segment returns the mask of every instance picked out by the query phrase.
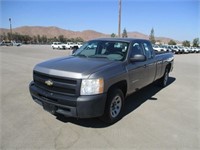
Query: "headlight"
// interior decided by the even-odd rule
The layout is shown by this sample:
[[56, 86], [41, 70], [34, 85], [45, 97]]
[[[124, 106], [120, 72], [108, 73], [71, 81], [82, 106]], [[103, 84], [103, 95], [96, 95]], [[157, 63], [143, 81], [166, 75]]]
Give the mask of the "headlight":
[[80, 94], [83, 95], [92, 95], [99, 94], [103, 93], [104, 87], [104, 80], [101, 78], [97, 79], [83, 79], [81, 85], [81, 89]]

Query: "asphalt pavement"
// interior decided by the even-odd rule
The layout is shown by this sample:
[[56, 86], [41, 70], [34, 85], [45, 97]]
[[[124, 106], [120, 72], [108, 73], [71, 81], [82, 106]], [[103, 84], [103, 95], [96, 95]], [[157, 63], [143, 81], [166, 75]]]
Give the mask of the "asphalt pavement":
[[2, 150], [9, 150], [22, 149], [26, 150], [39, 149], [44, 150], [65, 149], [84, 150], [92, 149], [116, 150], [114, 149], [124, 150], [128, 149], [151, 150], [170, 150], [177, 149], [200, 150], [200, 54], [184, 54], [175, 56], [175, 60], [174, 69], [170, 76], [169, 84], [166, 88], [162, 89], [153, 84], [128, 97], [125, 104], [125, 108], [122, 119], [113, 125], [109, 126], [96, 118], [92, 119], [82, 119], [68, 118], [61, 116], [56, 117], [45, 111], [37, 104], [31, 98], [28, 87], [32, 79], [32, 73], [33, 67], [38, 63], [53, 58], [71, 54], [71, 50], [52, 50], [49, 45], [44, 46], [36, 45], [23, 45], [19, 47], [0, 47], [0, 64], [1, 70], [0, 92], [1, 90], [0, 117], [0, 141]]

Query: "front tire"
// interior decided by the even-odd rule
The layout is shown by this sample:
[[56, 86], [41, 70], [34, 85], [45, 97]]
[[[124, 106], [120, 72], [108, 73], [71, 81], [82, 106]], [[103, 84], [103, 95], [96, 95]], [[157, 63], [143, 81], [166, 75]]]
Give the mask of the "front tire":
[[121, 119], [122, 115], [122, 111], [124, 104], [124, 96], [123, 92], [119, 89], [115, 89], [111, 90], [108, 94], [105, 108], [104, 114], [101, 118], [101, 120], [107, 123], [112, 124], [116, 122], [120, 119]]

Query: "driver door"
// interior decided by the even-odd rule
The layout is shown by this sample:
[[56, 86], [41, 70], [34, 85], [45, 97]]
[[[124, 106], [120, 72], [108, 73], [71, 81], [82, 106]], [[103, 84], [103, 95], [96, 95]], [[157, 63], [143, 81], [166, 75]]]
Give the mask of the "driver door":
[[[131, 93], [143, 87], [148, 83], [146, 83], [147, 81], [148, 71], [146, 67], [146, 61], [142, 62], [129, 62], [128, 66], [127, 64], [127, 69], [129, 73], [128, 72], [129, 78], [129, 90]], [[141, 42], [134, 42], [132, 45], [131, 53], [130, 56], [131, 54], [130, 58], [131, 57], [137, 54], [141, 54], [144, 55], [143, 47]]]

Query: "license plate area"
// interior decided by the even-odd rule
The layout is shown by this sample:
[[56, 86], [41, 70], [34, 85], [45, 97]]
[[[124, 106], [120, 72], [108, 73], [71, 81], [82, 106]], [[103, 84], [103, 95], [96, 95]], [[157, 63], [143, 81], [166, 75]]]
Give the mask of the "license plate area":
[[57, 109], [57, 107], [55, 105], [44, 102], [43, 103], [43, 109], [51, 113], [51, 114], [55, 114]]

